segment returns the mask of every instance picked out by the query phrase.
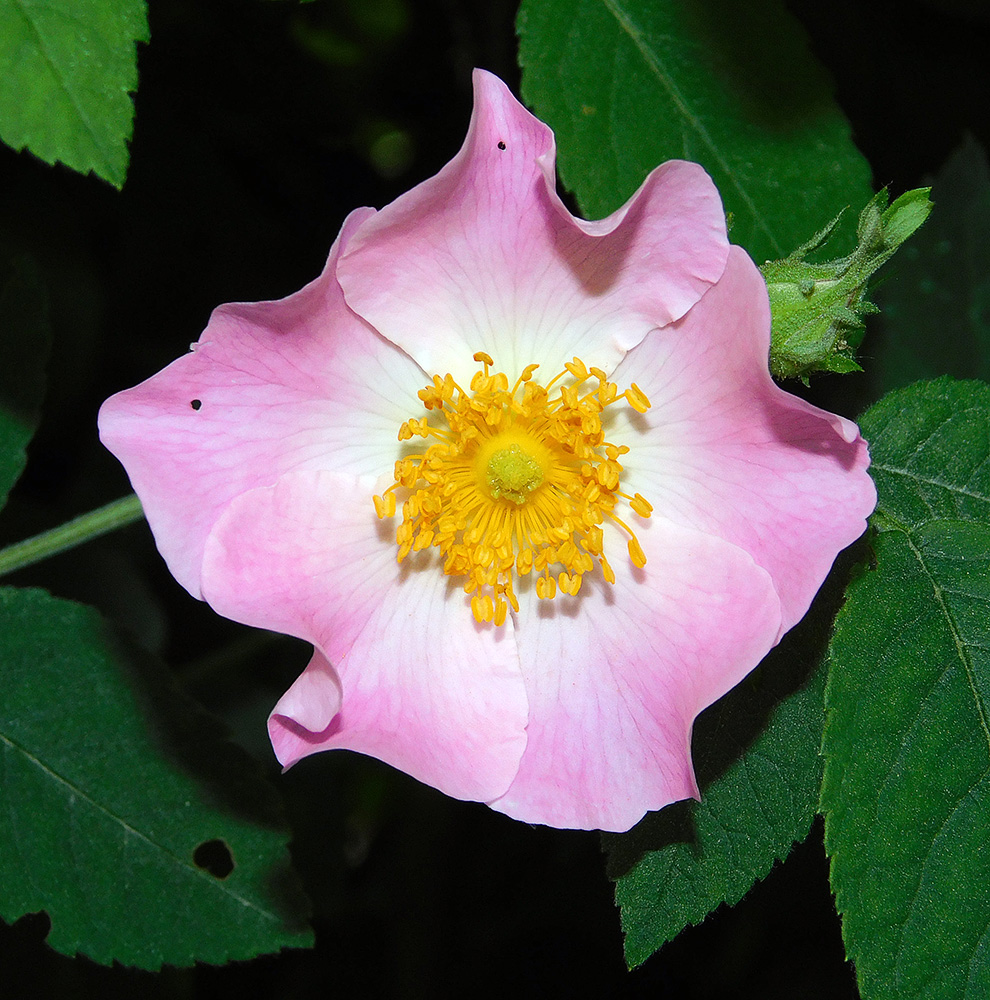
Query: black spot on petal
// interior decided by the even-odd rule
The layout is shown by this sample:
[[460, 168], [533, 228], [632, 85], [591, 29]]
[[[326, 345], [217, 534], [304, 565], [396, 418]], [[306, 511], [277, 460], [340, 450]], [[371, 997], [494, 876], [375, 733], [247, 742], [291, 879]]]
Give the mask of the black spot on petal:
[[506, 143], [503, 141], [499, 141], [497, 145], [497, 148], [504, 151], [506, 148]]
[[234, 870], [234, 862], [228, 847], [222, 839], [214, 839], [200, 844], [193, 852], [193, 859], [196, 865], [218, 879], [224, 879]]
[[202, 401], [199, 399], [194, 399], [190, 401], [191, 408], [197, 411], [202, 407]]

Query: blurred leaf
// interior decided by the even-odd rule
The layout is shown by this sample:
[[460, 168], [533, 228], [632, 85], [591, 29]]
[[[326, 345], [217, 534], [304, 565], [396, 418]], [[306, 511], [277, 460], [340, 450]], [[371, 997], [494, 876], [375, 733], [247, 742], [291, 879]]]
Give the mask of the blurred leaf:
[[144, 0], [0, 0], [0, 139], [18, 151], [25, 147], [49, 164], [59, 161], [82, 173], [92, 171], [118, 188], [123, 185], [128, 165], [127, 143], [132, 133], [134, 109], [129, 93], [137, 88], [136, 42], [149, 39]]
[[872, 408], [860, 422], [870, 443], [880, 502], [873, 519], [876, 568], [852, 584], [832, 641], [823, 750], [826, 757], [822, 801], [832, 880], [848, 955], [855, 963], [864, 1000], [976, 1000], [990, 995], [990, 853], [986, 848], [990, 822], [990, 385], [942, 379], [896, 391]]
[[877, 362], [870, 366], [878, 395], [916, 380], [944, 375], [990, 379], [990, 173], [985, 152], [970, 137], [947, 162], [933, 182], [932, 195], [936, 207], [930, 220], [902, 251], [877, 289], [876, 299], [882, 313], [877, 322], [881, 333], [869, 342]]
[[734, 904], [807, 834], [815, 815], [821, 778], [820, 743], [823, 721], [824, 670], [819, 669], [845, 574], [841, 569], [832, 575], [808, 615], [745, 681], [700, 716], [695, 725], [692, 750], [702, 800], [679, 802], [649, 815], [627, 834], [603, 836], [610, 877], [617, 879], [616, 898], [621, 910], [627, 964], [637, 966], [689, 924], [697, 923], [723, 903]]
[[93, 609], [51, 597], [42, 591], [1, 588], [0, 593], [0, 786], [0, 916], [11, 922], [26, 913], [46, 910], [52, 921], [48, 944], [67, 955], [82, 953], [101, 963], [117, 962], [148, 969], [199, 962], [221, 963], [312, 942], [304, 923], [305, 907], [286, 853], [286, 837], [276, 795], [247, 756], [219, 738], [213, 725], [167, 685], [163, 667], [129, 658]]
[[0, 510], [5, 505], [8, 494], [23, 470], [26, 460], [25, 450], [37, 426], [45, 386], [44, 371], [50, 348], [50, 332], [47, 320], [47, 301], [36, 270], [28, 259], [9, 255], [0, 248]]
[[586, 213], [595, 218], [610, 213], [632, 194], [651, 169], [671, 157], [696, 160], [711, 173], [734, 220], [731, 236], [758, 261], [785, 256], [849, 205], [864, 205], [872, 195], [868, 165], [851, 141], [849, 124], [833, 100], [829, 80], [808, 49], [802, 29], [779, 0], [743, 5], [731, 0], [683, 0], [679, 3], [633, 0], [523, 0], [518, 22], [523, 96], [555, 130], [561, 153], [560, 174]]

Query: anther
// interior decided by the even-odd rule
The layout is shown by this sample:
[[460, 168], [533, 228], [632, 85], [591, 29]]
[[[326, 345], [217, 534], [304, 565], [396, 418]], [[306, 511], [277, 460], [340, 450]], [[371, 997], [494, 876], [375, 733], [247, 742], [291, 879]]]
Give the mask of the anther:
[[630, 506], [635, 513], [644, 518], [648, 518], [651, 516], [653, 509], [652, 505], [640, 494], [636, 493], [630, 502]]
[[625, 397], [631, 406], [639, 413], [645, 413], [651, 406], [649, 399], [635, 383], [632, 383], [629, 389], [624, 393]]
[[634, 535], [628, 542], [627, 546], [629, 555], [631, 560], [636, 567], [641, 569], [645, 567], [647, 559], [638, 541]]
[[580, 359], [576, 357], [570, 362], [565, 364], [564, 368], [577, 379], [582, 382], [588, 378], [588, 369]]
[[393, 517], [396, 511], [396, 496], [394, 492], [386, 491], [384, 496], [374, 495], [373, 500], [377, 515], [381, 519]]

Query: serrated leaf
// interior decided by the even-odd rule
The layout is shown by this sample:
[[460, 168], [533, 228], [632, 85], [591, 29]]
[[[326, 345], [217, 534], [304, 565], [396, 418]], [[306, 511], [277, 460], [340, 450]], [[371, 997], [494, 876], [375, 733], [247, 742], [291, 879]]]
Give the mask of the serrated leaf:
[[697, 923], [723, 903], [734, 904], [808, 833], [816, 810], [821, 777], [820, 742], [823, 720], [824, 671], [820, 667], [844, 572], [837, 570], [803, 622], [793, 629], [750, 677], [699, 717], [693, 737], [693, 756], [702, 796], [700, 802], [680, 802], [648, 816], [628, 834], [603, 836], [610, 876], [617, 880], [616, 898], [621, 910], [628, 966], [637, 966], [689, 924]]
[[82, 173], [93, 172], [117, 187], [123, 186], [128, 164], [127, 142], [131, 138], [134, 109], [129, 93], [137, 88], [136, 42], [149, 40], [144, 0], [0, 0], [0, 139], [18, 151], [25, 147], [49, 164], [59, 161]]
[[[872, 195], [868, 164], [851, 142], [849, 124], [833, 100], [827, 77], [809, 51], [803, 31], [779, 0], [753, 5], [724, 0], [684, 0], [674, 3], [651, 0], [523, 0], [518, 22], [523, 95], [538, 115], [555, 129], [561, 154], [559, 168], [564, 184], [575, 193], [582, 209], [592, 217], [605, 216], [630, 196], [652, 168], [671, 157], [699, 161], [712, 175], [733, 218], [732, 239], [746, 248], [757, 261], [785, 256], [848, 205], [864, 205]], [[854, 219], [842, 221], [849, 233]]]
[[304, 905], [286, 853], [286, 835], [273, 792], [246, 755], [220, 740], [215, 730], [166, 684], [162, 667], [142, 664], [123, 650], [93, 609], [51, 597], [42, 591], [0, 587], [0, 915], [7, 921], [44, 909], [52, 919], [48, 942], [60, 952], [149, 969], [198, 962], [221, 963], [312, 942], [303, 924]]
[[0, 509], [4, 507], [8, 494], [23, 470], [26, 460], [25, 450], [36, 428], [45, 387], [44, 371], [50, 348], [50, 333], [47, 320], [47, 301], [35, 268], [27, 258], [9, 255], [0, 247]]
[[990, 211], [990, 172], [985, 151], [969, 137], [934, 178], [931, 195], [936, 207], [930, 219], [895, 258], [876, 290], [876, 300], [881, 308], [876, 335], [869, 338], [868, 347], [875, 360], [868, 366], [877, 396], [919, 379], [950, 375], [960, 378], [990, 379]]
[[821, 798], [832, 880], [848, 955], [855, 962], [863, 1000], [976, 1000], [990, 996], [990, 752], [990, 385], [942, 379], [893, 392], [864, 415], [860, 426], [870, 442], [879, 501], [873, 520], [875, 567], [852, 584], [832, 641], [823, 750], [826, 762]]

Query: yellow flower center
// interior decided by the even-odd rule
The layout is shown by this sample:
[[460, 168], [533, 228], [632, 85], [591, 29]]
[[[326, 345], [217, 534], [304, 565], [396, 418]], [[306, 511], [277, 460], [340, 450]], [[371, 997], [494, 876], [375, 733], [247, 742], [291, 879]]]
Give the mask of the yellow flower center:
[[529, 494], [543, 483], [545, 478], [543, 468], [538, 460], [518, 444], [513, 443], [505, 447], [500, 447], [492, 454], [486, 465], [486, 485], [492, 499], [497, 500], [503, 497], [519, 505], [525, 503]]
[[446, 574], [464, 578], [475, 620], [503, 625], [509, 609], [519, 610], [513, 587], [514, 577], [537, 573], [536, 592], [542, 600], [579, 592], [583, 576], [598, 564], [607, 583], [616, 579], [603, 550], [602, 525], [607, 519], [628, 534], [627, 550], [633, 564], [641, 569], [647, 561], [633, 530], [614, 513], [621, 499], [639, 516], [649, 517], [653, 507], [638, 493], [631, 496], [619, 490], [622, 467], [618, 459], [630, 449], [604, 441], [602, 412], [624, 399], [636, 412], [645, 413], [651, 403], [634, 383], [622, 394], [603, 372], [575, 358], [545, 386], [532, 380], [537, 364], [527, 366], [510, 390], [507, 375], [489, 370], [495, 362], [481, 351], [473, 359], [483, 364], [465, 392], [448, 373], [417, 393], [427, 411], [435, 411], [440, 421], [414, 417], [401, 425], [397, 438], [406, 442], [417, 436], [432, 441], [424, 451], [400, 458], [395, 464], [394, 483], [373, 501], [379, 518], [395, 516], [398, 490], [406, 492], [396, 539], [400, 564], [411, 552], [433, 547], [440, 549]]

